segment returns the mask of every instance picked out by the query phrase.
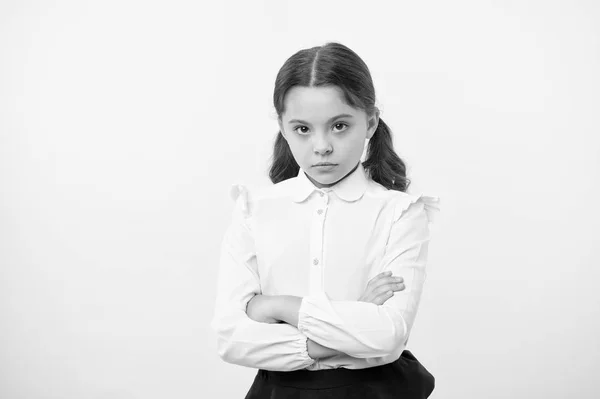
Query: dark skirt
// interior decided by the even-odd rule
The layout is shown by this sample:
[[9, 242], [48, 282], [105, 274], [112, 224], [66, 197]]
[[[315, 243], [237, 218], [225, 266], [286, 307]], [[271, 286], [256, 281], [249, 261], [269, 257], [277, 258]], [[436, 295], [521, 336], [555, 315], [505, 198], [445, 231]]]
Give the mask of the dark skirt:
[[428, 398], [434, 389], [435, 379], [415, 357], [410, 351], [404, 350], [399, 358], [392, 363], [364, 369], [350, 369], [342, 368], [313, 371], [305, 370], [299, 370], [288, 372], [259, 369], [252, 385], [244, 399], [335, 399], [339, 398], [400, 399], [423, 399]]

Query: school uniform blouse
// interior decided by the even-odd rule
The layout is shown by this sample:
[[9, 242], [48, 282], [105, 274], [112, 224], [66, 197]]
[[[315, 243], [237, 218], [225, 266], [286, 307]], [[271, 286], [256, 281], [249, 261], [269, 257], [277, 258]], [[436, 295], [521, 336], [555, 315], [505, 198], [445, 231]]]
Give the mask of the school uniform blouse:
[[[258, 188], [237, 184], [231, 187], [231, 196], [235, 201], [231, 222], [221, 243], [215, 311], [210, 326], [216, 334], [219, 357], [226, 362], [248, 367], [280, 371], [333, 369], [337, 368], [360, 369], [390, 363], [397, 359], [405, 348], [416, 314], [426, 275], [426, 267], [431, 224], [439, 209], [439, 197], [416, 195], [388, 189], [371, 179], [361, 163], [354, 172], [336, 185], [326, 188], [317, 188], [300, 168], [297, 176], [270, 186]], [[247, 304], [255, 294], [272, 295], [292, 295], [302, 297], [297, 327], [286, 323], [263, 323], [252, 320], [246, 314]], [[397, 291], [382, 306], [358, 300], [370, 279], [387, 269], [404, 278], [405, 290]], [[307, 338], [344, 353], [320, 359], [312, 359], [307, 352]]]

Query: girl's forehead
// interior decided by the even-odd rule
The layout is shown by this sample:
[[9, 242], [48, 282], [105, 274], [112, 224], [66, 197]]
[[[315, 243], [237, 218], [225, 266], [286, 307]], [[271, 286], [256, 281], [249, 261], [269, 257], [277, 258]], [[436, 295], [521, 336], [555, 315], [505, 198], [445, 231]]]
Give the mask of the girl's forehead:
[[341, 89], [335, 86], [312, 87], [296, 86], [286, 92], [285, 101], [285, 110], [284, 114], [288, 117], [293, 118], [312, 117], [316, 118], [343, 113], [355, 114], [356, 110], [348, 105], [344, 100], [344, 95]]

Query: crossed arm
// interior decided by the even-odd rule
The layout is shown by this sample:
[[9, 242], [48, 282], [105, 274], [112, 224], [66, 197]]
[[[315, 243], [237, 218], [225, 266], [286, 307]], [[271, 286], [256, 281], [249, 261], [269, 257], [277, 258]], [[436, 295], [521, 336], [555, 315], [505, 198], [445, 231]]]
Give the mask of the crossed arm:
[[[298, 326], [299, 311], [302, 301], [302, 297], [287, 295], [256, 295], [249, 301], [246, 312], [248, 317], [258, 322], [267, 323], [274, 323], [283, 322], [291, 325], [297, 328]], [[313, 359], [323, 358], [343, 353], [343, 352], [321, 345], [307, 337], [307, 345], [308, 355]]]
[[253, 238], [249, 226], [245, 221], [240, 206], [234, 214], [234, 221], [223, 242], [217, 293], [216, 312], [211, 325], [218, 335], [219, 354], [227, 362], [251, 367], [275, 370], [289, 370], [302, 369], [314, 363], [314, 359], [342, 353], [358, 358], [381, 357], [391, 353], [406, 342], [415, 317], [424, 280], [429, 236], [427, 211], [423, 202], [416, 202], [404, 212], [397, 212], [387, 245], [385, 255], [376, 269], [383, 271], [387, 270], [404, 278], [406, 288], [382, 305], [358, 301], [330, 300], [325, 294], [305, 297], [286, 295], [271, 296], [262, 294], [257, 269]]

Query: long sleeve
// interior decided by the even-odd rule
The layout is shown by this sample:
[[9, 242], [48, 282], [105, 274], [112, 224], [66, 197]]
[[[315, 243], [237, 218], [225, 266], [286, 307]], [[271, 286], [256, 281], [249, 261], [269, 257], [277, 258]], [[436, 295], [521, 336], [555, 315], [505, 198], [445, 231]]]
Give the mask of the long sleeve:
[[303, 298], [299, 312], [298, 329], [312, 339], [322, 345], [344, 352], [353, 357], [362, 358], [386, 356], [402, 345], [406, 343], [415, 318], [426, 275], [426, 267], [430, 234], [430, 224], [439, 210], [439, 197], [420, 196], [411, 195], [395, 206], [393, 222], [384, 255], [373, 276], [384, 271], [391, 270], [394, 275], [404, 277], [405, 290], [397, 291], [382, 305], [358, 301], [331, 300], [323, 293]]
[[274, 324], [257, 322], [249, 318], [246, 312], [247, 304], [254, 295], [261, 294], [251, 219], [251, 206], [248, 201], [247, 191], [245, 187], [235, 186], [231, 196], [236, 198], [231, 224], [225, 233], [221, 246], [217, 288], [217, 296], [214, 315], [210, 325], [217, 335], [218, 355], [226, 362], [243, 366], [268, 370], [291, 371], [305, 368], [315, 362], [307, 353], [307, 336], [299, 331], [295, 326], [283, 323]]

